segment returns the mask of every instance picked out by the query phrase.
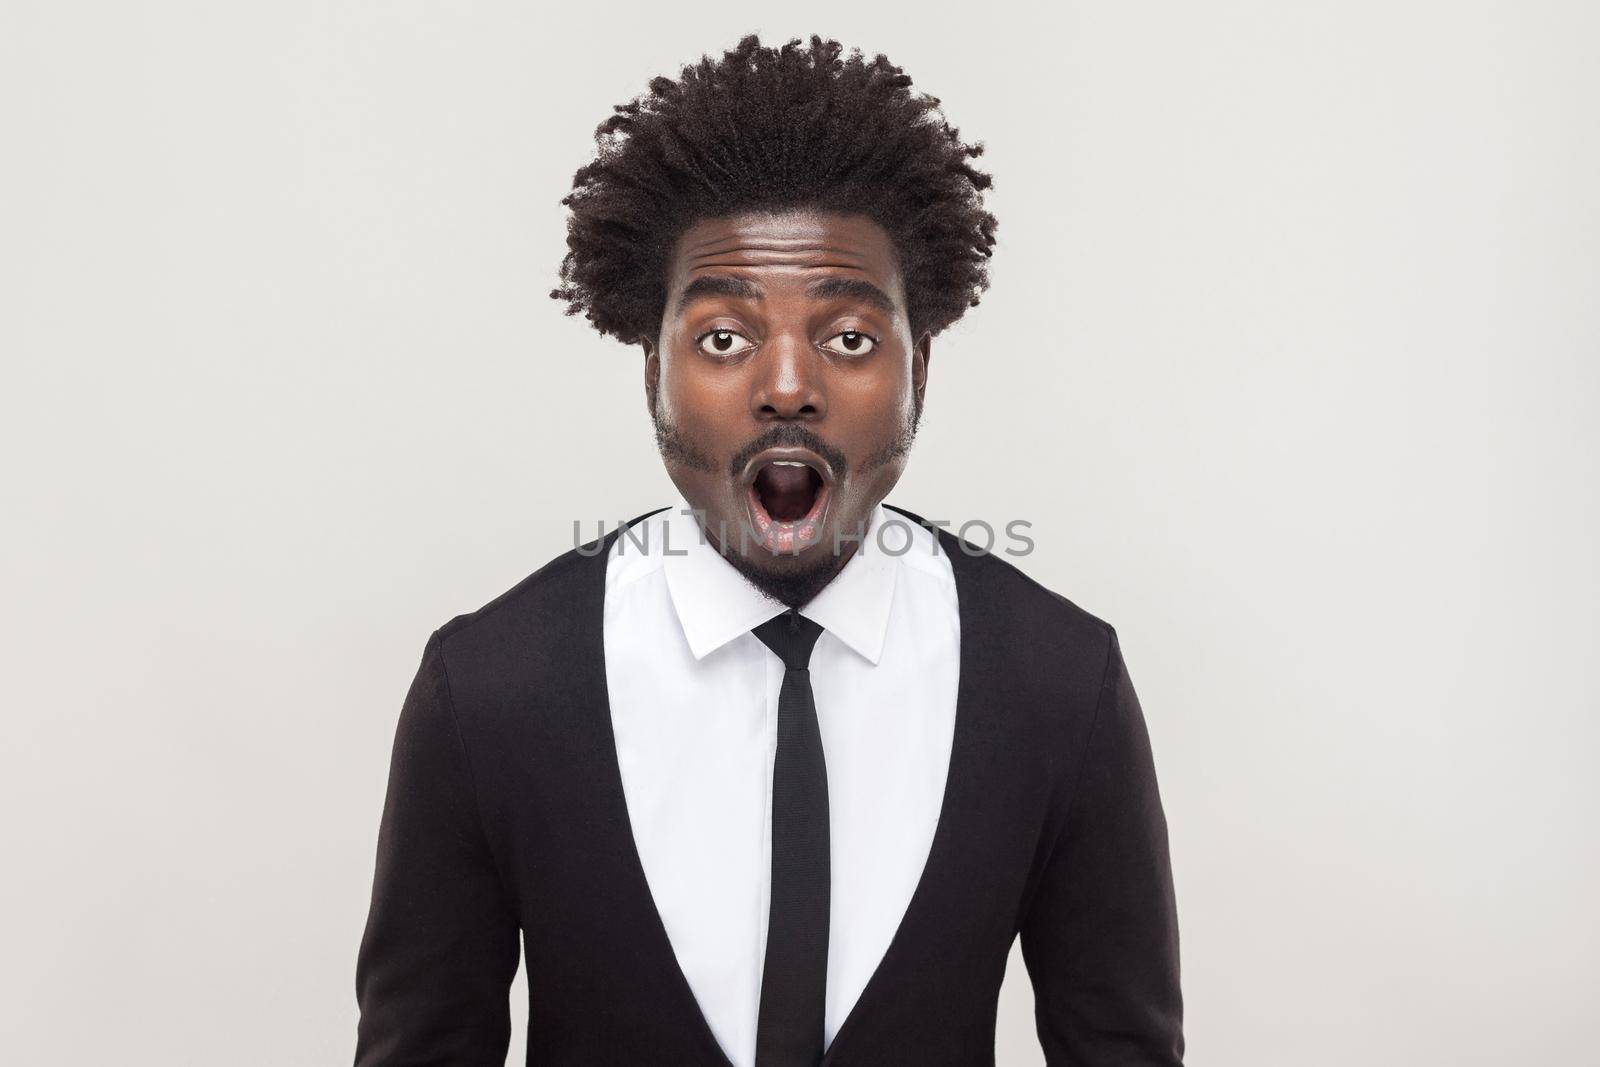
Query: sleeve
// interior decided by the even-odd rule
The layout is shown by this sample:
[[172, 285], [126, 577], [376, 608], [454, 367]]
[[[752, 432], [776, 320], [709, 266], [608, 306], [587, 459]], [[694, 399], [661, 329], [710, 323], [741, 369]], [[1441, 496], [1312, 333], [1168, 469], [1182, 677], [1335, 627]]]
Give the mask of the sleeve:
[[1075, 771], [1076, 786], [1064, 799], [1069, 806], [1020, 928], [1023, 956], [1034, 988], [1036, 1025], [1050, 1067], [1181, 1067], [1184, 1050], [1177, 919], [1166, 828], [1145, 721], [1113, 630], [1106, 671], [1085, 749]]
[[520, 959], [519, 927], [483, 832], [465, 749], [455, 719], [437, 630], [430, 638], [400, 712], [379, 833], [371, 903], [355, 969], [359, 1014], [355, 1067], [443, 1064], [504, 1066], [510, 1038], [509, 989]]

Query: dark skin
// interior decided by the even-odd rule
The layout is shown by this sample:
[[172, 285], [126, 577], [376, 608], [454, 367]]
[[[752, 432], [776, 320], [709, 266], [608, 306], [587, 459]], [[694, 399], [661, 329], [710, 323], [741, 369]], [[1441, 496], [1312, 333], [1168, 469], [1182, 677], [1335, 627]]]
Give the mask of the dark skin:
[[679, 237], [669, 261], [666, 304], [658, 338], [643, 338], [646, 403], [655, 421], [667, 472], [689, 505], [701, 513], [706, 539], [759, 588], [790, 606], [800, 607], [824, 587], [847, 561], [872, 511], [890, 492], [904, 469], [926, 387], [932, 335], [913, 337], [895, 246], [886, 232], [867, 217], [802, 209], [699, 220]]

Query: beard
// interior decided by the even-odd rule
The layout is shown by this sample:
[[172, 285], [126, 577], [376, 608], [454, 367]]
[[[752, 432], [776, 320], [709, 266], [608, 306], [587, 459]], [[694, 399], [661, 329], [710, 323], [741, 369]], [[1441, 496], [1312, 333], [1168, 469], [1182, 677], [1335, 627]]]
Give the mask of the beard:
[[[848, 561], [858, 543], [848, 540], [849, 552], [826, 552], [807, 565], [774, 565], [771, 557], [748, 557], [717, 542], [706, 530], [707, 542], [718, 546], [719, 554], [762, 594], [788, 607], [798, 609], [808, 603], [828, 585]], [[727, 467], [730, 477], [736, 477], [745, 460], [766, 448], [782, 444], [803, 445], [826, 457], [842, 480], [847, 467], [846, 458], [803, 424], [778, 424], [735, 453]], [[657, 446], [664, 461], [706, 473], [717, 473], [718, 465], [707, 452], [660, 413], [659, 402], [651, 408]], [[864, 473], [909, 453], [923, 412], [920, 398], [914, 398], [912, 411], [893, 435], [861, 465]]]
[[652, 410], [657, 446], [663, 460], [670, 463], [674, 461], [693, 470], [704, 472], [715, 472], [716, 466], [710, 458], [679, 431], [676, 426], [660, 415], [658, 404]]
[[849, 559], [848, 555], [824, 554], [814, 563], [802, 569], [772, 570], [736, 552], [723, 553], [723, 558], [755, 588], [765, 596], [789, 608], [799, 609], [816, 597], [835, 577]]

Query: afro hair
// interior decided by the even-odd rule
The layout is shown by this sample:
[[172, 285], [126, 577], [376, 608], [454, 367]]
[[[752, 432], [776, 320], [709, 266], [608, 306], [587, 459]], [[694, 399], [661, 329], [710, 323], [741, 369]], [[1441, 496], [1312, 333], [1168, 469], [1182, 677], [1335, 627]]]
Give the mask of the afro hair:
[[577, 171], [563, 204], [571, 209], [559, 286], [549, 295], [567, 303], [566, 314], [583, 313], [599, 332], [629, 343], [657, 336], [664, 310], [669, 259], [678, 237], [697, 220], [753, 211], [805, 208], [866, 216], [886, 230], [898, 254], [913, 337], [941, 331], [958, 319], [986, 288], [997, 220], [983, 208], [982, 195], [993, 180], [968, 162], [983, 153], [982, 144], [966, 145], [939, 110], [939, 98], [911, 91], [912, 79], [881, 54], [870, 59], [817, 36], [771, 49], [749, 34], [719, 60], [708, 57], [683, 68], [679, 78], [655, 77], [644, 94], [623, 105], [596, 129], [597, 157]]

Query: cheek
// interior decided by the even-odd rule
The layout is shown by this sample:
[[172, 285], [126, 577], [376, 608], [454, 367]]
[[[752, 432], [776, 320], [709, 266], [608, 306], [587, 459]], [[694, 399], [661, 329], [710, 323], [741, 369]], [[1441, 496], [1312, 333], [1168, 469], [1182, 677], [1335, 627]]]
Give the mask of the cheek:
[[887, 364], [845, 382], [837, 394], [846, 404], [853, 420], [861, 422], [868, 435], [881, 437], [887, 432], [898, 427], [910, 411], [913, 395], [908, 364]]
[[714, 433], [720, 428], [726, 429], [732, 420], [747, 408], [735, 376], [725, 373], [718, 375], [692, 360], [680, 358], [664, 358], [660, 375], [659, 398], [663, 414], [677, 423]]

